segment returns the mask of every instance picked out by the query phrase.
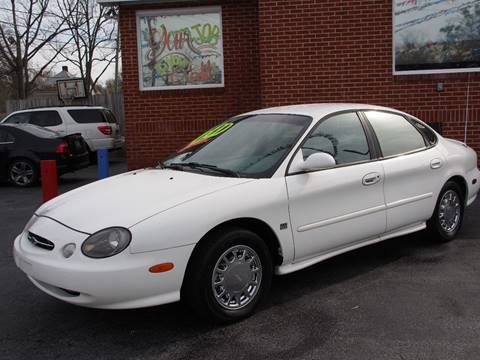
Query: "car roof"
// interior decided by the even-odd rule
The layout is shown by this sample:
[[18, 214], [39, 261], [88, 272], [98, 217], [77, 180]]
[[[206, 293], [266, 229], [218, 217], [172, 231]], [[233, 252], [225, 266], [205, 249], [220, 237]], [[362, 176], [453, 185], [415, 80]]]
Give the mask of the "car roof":
[[67, 110], [80, 110], [97, 109], [108, 110], [107, 108], [100, 106], [86, 106], [78, 105], [76, 106], [55, 106], [37, 107], [26, 109], [19, 110], [15, 111], [8, 115], [10, 115], [20, 113], [36, 111], [48, 111], [64, 109]]
[[268, 114], [289, 114], [309, 116], [316, 120], [333, 113], [337, 112], [353, 110], [353, 111], [370, 110], [380, 110], [393, 111], [401, 113], [400, 111], [390, 108], [381, 106], [355, 103], [317, 103], [315, 104], [302, 104], [267, 108], [246, 113], [241, 115]]

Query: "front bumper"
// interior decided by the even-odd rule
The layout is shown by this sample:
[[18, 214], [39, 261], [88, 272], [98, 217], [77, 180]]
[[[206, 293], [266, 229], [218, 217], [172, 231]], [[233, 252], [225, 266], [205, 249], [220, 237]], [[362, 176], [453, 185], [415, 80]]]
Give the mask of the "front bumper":
[[[85, 256], [80, 252], [81, 244], [88, 235], [72, 230], [48, 218], [38, 217], [32, 226], [17, 237], [14, 244], [14, 257], [17, 265], [39, 289], [56, 298], [74, 304], [88, 307], [114, 309], [135, 308], [153, 306], [178, 301], [180, 297], [180, 290], [189, 256], [193, 250], [193, 245], [158, 251], [135, 254], [131, 254], [128, 249], [117, 255], [106, 259], [92, 259]], [[27, 238], [28, 231], [50, 240], [55, 244], [55, 248], [51, 251], [40, 248], [31, 243]], [[172, 262], [176, 266], [171, 271], [152, 275], [148, 270], [151, 266], [162, 262]], [[70, 258], [63, 257], [62, 248], [69, 243], [76, 243], [76, 250]]]

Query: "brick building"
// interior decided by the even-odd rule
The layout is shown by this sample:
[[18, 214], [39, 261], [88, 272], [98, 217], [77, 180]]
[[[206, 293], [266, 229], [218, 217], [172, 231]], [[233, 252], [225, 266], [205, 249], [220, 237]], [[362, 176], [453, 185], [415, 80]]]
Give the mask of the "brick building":
[[[468, 119], [467, 144], [480, 151], [480, 74], [472, 68], [462, 69], [458, 72], [440, 71], [397, 74], [393, 69], [392, 47], [393, 25], [392, 6], [418, 1], [382, 0], [292, 0], [154, 1], [98, 1], [106, 5], [114, 3], [120, 4], [120, 25], [125, 106], [125, 125], [128, 150], [128, 163], [130, 168], [152, 165], [200, 133], [233, 115], [258, 108], [297, 103], [332, 102], [359, 102], [390, 106], [411, 113], [428, 122], [441, 122], [444, 135], [463, 140], [468, 96]], [[180, 9], [191, 11], [205, 6], [221, 8], [221, 21], [223, 48], [223, 77], [218, 86], [200, 87], [142, 89], [139, 49], [141, 25], [137, 23], [138, 14], [147, 11], [176, 11]], [[186, 39], [171, 37], [179, 44]], [[157, 76], [163, 69], [154, 66]], [[150, 27], [150, 36], [155, 37]]]

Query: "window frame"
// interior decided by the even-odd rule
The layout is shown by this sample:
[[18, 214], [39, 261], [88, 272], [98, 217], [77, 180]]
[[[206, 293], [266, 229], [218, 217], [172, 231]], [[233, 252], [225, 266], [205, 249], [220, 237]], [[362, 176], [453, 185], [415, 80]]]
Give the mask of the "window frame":
[[[342, 110], [331, 113], [323, 117], [312, 127], [308, 133], [297, 146], [289, 160], [285, 172], [285, 176], [289, 176], [301, 174], [317, 172], [346, 167], [378, 161], [380, 155], [374, 141], [374, 134], [371, 133], [372, 129], [368, 125], [362, 115], [363, 110], [355, 109], [348, 110]], [[349, 113], [355, 113], [363, 129], [366, 139], [370, 154], [370, 159], [343, 164], [339, 164], [328, 168], [315, 170], [305, 171], [289, 172], [292, 163], [299, 152], [310, 137], [323, 122], [333, 117]]]
[[[378, 156], [377, 160], [384, 160], [417, 153], [428, 150], [438, 145], [439, 142], [437, 134], [434, 132], [437, 141], [433, 144], [431, 144], [424, 134], [412, 123], [412, 119], [413, 120], [417, 121], [426, 126], [432, 131], [428, 126], [418, 119], [414, 119], [406, 114], [388, 110], [382, 109], [369, 109], [365, 110], [361, 110], [361, 114], [370, 130], [372, 138], [374, 142]], [[383, 156], [383, 153], [377, 136], [366, 114], [367, 113], [372, 111], [385, 113], [399, 116], [403, 118], [419, 133], [422, 138], [424, 142], [424, 147], [405, 152], [387, 156]]]

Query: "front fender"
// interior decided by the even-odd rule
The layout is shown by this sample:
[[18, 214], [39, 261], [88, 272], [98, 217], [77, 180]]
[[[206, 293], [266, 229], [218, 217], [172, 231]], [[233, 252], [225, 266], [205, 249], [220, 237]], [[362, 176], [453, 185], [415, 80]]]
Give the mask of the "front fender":
[[230, 187], [180, 205], [154, 216], [131, 227], [132, 237], [131, 252], [135, 253], [153, 251], [194, 244], [198, 242], [213, 228], [225, 222], [241, 218], [253, 218], [263, 221], [271, 227], [278, 238], [283, 256], [285, 261], [291, 261], [294, 257], [294, 247], [292, 233], [288, 226], [285, 230], [280, 230], [280, 224], [285, 223], [290, 224], [288, 208], [288, 201], [285, 182], [285, 178], [260, 179]]

